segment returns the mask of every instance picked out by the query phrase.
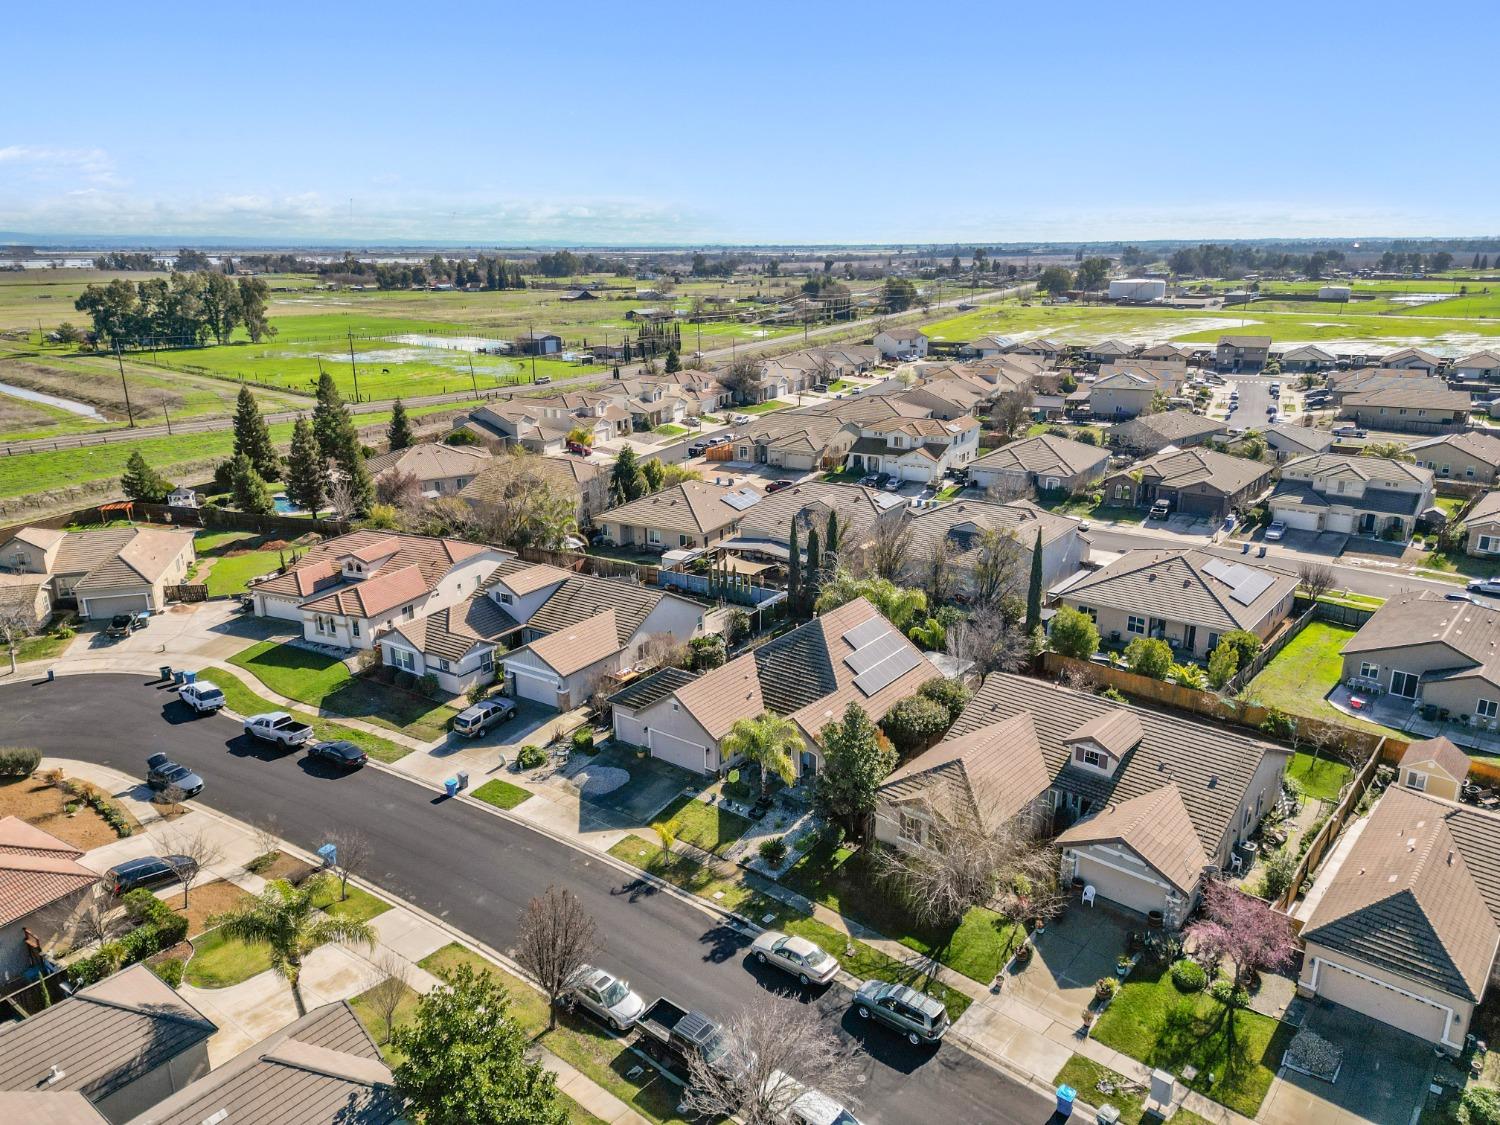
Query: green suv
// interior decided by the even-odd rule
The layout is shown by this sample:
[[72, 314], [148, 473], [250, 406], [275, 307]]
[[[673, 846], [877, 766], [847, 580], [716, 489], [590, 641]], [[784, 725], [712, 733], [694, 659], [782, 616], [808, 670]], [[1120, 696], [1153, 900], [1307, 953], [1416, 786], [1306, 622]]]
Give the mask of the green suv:
[[863, 984], [854, 996], [854, 1008], [861, 1019], [875, 1018], [903, 1033], [911, 1044], [937, 1044], [950, 1026], [946, 1007], [939, 1001], [908, 986], [871, 979]]

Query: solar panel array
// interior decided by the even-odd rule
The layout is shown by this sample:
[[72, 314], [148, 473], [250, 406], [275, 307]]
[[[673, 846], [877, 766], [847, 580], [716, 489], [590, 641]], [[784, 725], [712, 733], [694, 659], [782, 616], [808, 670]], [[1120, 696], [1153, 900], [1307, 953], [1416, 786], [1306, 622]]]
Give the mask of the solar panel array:
[[900, 634], [890, 630], [887, 625], [887, 631], [873, 641], [859, 648], [845, 658], [845, 663], [858, 675], [863, 674], [900, 650], [906, 647], [906, 641]]
[[867, 696], [873, 695], [918, 665], [921, 658], [900, 633], [894, 630], [886, 620], [880, 617], [874, 617], [847, 631], [842, 637], [855, 649], [843, 661], [855, 674], [855, 685]]
[[873, 695], [919, 665], [922, 658], [911, 646], [903, 646], [855, 678], [855, 685], [867, 696]]
[[874, 616], [843, 633], [842, 638], [857, 650], [890, 631], [891, 627], [885, 619], [879, 616]]
[[1230, 598], [1246, 606], [1252, 603], [1272, 586], [1275, 580], [1273, 575], [1243, 565], [1216, 558], [1204, 563], [1203, 570], [1230, 587]]
[[761, 497], [757, 494], [748, 490], [729, 492], [722, 497], [723, 501], [738, 511], [744, 511], [759, 501]]

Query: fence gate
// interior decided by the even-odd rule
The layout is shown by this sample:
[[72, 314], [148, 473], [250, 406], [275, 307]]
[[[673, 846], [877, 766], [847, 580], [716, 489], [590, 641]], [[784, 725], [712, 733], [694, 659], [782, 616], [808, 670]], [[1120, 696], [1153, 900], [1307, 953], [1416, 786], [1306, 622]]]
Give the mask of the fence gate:
[[171, 585], [164, 587], [166, 599], [189, 603], [206, 601], [208, 597], [208, 588], [206, 584], [184, 584], [180, 585]]

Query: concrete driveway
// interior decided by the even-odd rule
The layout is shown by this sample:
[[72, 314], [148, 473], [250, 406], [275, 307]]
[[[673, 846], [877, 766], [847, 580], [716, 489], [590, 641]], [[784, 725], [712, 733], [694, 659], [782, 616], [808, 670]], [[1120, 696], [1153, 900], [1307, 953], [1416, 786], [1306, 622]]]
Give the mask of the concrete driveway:
[[110, 638], [105, 635], [108, 621], [83, 623], [79, 635], [68, 648], [64, 658], [118, 657], [142, 662], [181, 663], [192, 661], [223, 660], [258, 641], [274, 637], [291, 637], [298, 632], [290, 622], [239, 614], [236, 600], [214, 600], [199, 603], [170, 605], [164, 612], [151, 615], [148, 626], [124, 638]]
[[1072, 1026], [1079, 1023], [1079, 1015], [1093, 998], [1095, 983], [1101, 978], [1114, 976], [1117, 958], [1125, 952], [1129, 931], [1145, 928], [1145, 918], [1118, 911], [1102, 903], [1088, 908], [1075, 901], [1042, 932], [1032, 936], [1035, 953], [1027, 966], [1005, 982], [1004, 993], [1015, 1000], [1042, 1011], [1061, 1024]]
[[1264, 1125], [1301, 1125], [1313, 1121], [1321, 1125], [1355, 1125], [1360, 1122], [1376, 1122], [1385, 1125], [1409, 1125], [1424, 1100], [1436, 1061], [1430, 1043], [1326, 1000], [1298, 1001], [1288, 1010], [1289, 1019], [1302, 1012], [1302, 1025], [1344, 1049], [1343, 1064], [1335, 1082], [1329, 1083], [1282, 1068], [1257, 1116]]

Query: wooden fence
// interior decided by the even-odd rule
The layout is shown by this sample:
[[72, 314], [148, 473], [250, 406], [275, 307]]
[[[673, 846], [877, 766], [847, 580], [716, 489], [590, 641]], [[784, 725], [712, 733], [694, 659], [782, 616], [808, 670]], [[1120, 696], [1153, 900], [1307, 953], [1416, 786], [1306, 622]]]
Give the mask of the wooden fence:
[[167, 600], [191, 603], [206, 601], [208, 597], [208, 585], [200, 583], [187, 583], [189, 584], [169, 585], [164, 587], [164, 594]]
[[1269, 644], [1264, 645], [1248, 665], [1238, 671], [1226, 684], [1222, 693], [1227, 696], [1237, 696], [1302, 630], [1318, 614], [1319, 604], [1312, 601], [1298, 616], [1275, 635]]
[[[167, 524], [178, 527], [218, 530], [244, 530], [291, 539], [298, 538], [310, 532], [330, 536], [346, 534], [352, 527], [346, 522], [285, 514], [257, 515], [219, 508], [185, 508], [135, 502], [131, 502], [126, 513], [128, 518], [143, 522]], [[122, 514], [120, 510], [105, 511], [103, 507], [95, 505], [65, 513], [38, 518], [0, 528], [0, 543], [7, 541], [16, 532], [26, 527], [61, 529], [75, 524], [85, 525], [105, 522]]]
[[1273, 906], [1283, 912], [1288, 911], [1300, 892], [1301, 886], [1309, 874], [1316, 870], [1323, 857], [1336, 841], [1344, 826], [1356, 809], [1375, 778], [1377, 771], [1384, 762], [1385, 753], [1372, 753], [1344, 791], [1333, 810], [1300, 859], [1286, 890]]

